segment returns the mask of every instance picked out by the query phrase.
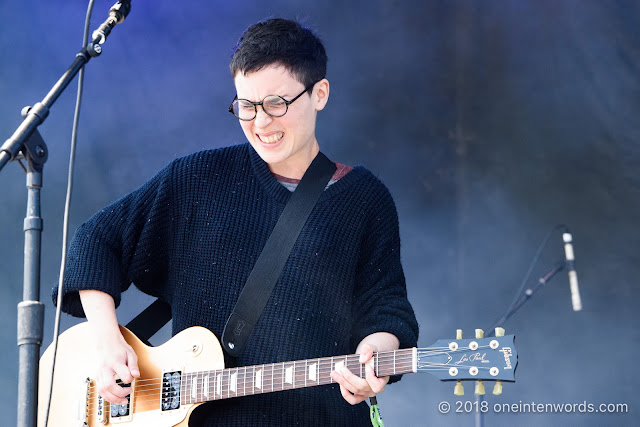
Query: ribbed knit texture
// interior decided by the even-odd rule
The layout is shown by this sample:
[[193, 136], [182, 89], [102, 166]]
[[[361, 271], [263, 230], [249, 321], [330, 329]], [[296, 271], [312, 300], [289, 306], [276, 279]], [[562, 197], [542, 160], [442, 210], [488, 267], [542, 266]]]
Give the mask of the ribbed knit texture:
[[[248, 144], [200, 152], [174, 161], [140, 188], [100, 211], [78, 229], [70, 246], [67, 268], [63, 310], [75, 316], [85, 316], [77, 292], [84, 289], [98, 289], [110, 294], [118, 306], [121, 294], [132, 283], [145, 293], [159, 297], [172, 305], [173, 334], [194, 325], [204, 326], [220, 337], [227, 319], [254, 264], [291, 194], [273, 177], [266, 164]], [[244, 352], [236, 361], [239, 366], [287, 361], [354, 353], [357, 345], [365, 336], [378, 331], [390, 332], [398, 337], [402, 348], [413, 347], [417, 343], [418, 326], [412, 309], [406, 297], [405, 281], [400, 261], [400, 246], [397, 215], [393, 201], [385, 186], [364, 167], [356, 167], [325, 190], [306, 223]], [[225, 400], [203, 405], [194, 414], [195, 425], [350, 425], [370, 425], [367, 404], [352, 406], [344, 401], [336, 384]]]

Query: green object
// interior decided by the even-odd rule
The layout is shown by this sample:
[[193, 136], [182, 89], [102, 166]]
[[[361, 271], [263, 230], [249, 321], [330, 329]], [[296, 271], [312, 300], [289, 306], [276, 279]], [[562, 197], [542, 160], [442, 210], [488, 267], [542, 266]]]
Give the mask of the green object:
[[373, 427], [384, 427], [384, 423], [381, 416], [376, 397], [375, 396], [370, 398], [370, 417]]

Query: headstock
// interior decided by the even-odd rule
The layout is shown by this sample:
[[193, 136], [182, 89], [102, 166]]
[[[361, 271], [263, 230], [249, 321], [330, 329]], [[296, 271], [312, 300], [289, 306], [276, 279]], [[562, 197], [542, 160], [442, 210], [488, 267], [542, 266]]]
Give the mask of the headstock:
[[514, 335], [505, 336], [503, 328], [496, 328], [496, 337], [484, 338], [484, 332], [480, 329], [476, 329], [476, 339], [462, 339], [462, 331], [458, 330], [456, 340], [439, 340], [427, 349], [417, 349], [417, 371], [426, 371], [443, 381], [458, 381], [453, 392], [457, 395], [464, 395], [464, 390], [461, 381], [472, 380], [476, 381], [475, 393], [480, 394], [485, 394], [483, 380], [489, 380], [496, 381], [493, 392], [495, 394], [502, 394], [502, 381], [515, 381], [514, 373], [517, 365], [517, 354], [514, 344]]

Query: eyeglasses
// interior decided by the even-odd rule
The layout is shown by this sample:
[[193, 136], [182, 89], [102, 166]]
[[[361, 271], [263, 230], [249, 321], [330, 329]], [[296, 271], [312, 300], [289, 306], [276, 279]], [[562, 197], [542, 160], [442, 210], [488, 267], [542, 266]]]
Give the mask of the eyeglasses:
[[257, 115], [257, 106], [261, 105], [265, 113], [272, 117], [282, 117], [287, 113], [289, 105], [291, 104], [312, 88], [316, 84], [314, 83], [307, 87], [298, 95], [289, 101], [278, 95], [268, 95], [260, 102], [254, 102], [244, 99], [238, 99], [237, 94], [230, 106], [228, 111], [241, 120], [246, 121], [252, 121]]

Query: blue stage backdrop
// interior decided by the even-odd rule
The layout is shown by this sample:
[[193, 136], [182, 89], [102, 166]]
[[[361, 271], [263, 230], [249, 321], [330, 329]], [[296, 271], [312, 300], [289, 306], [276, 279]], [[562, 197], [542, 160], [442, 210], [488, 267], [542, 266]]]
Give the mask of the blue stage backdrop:
[[[71, 224], [73, 230], [100, 208], [140, 185], [171, 160], [197, 150], [240, 143], [245, 139], [237, 122], [226, 110], [235, 93], [227, 63], [241, 31], [258, 20], [276, 16], [300, 19], [320, 33], [329, 53], [330, 102], [318, 119], [320, 145], [328, 157], [349, 165], [362, 164], [374, 171], [389, 187], [398, 206], [409, 295], [420, 321], [420, 346], [427, 346], [441, 338], [453, 338], [458, 327], [470, 338], [474, 328], [488, 328], [508, 307], [543, 237], [556, 224], [565, 223], [572, 229], [584, 310], [573, 313], [566, 272], [556, 276], [506, 323], [507, 333], [515, 333], [519, 357], [515, 384], [505, 384], [502, 396], [486, 395], [485, 426], [639, 425], [640, 407], [634, 388], [640, 383], [640, 371], [632, 366], [640, 348], [639, 316], [640, 218], [640, 58], [639, 3], [632, 1], [603, 2], [594, 0], [450, 1], [421, 0], [317, 1], [210, 1], [160, 2], [134, 2], [131, 14], [111, 35], [101, 56], [88, 64], [79, 136]], [[25, 1], [0, 3], [0, 143], [19, 125], [21, 107], [39, 102], [80, 50], [86, 1]], [[23, 171], [11, 163], [0, 174], [0, 262], [1, 370], [5, 385], [0, 390], [3, 425], [15, 425], [17, 369], [16, 305], [22, 298], [23, 221], [26, 203]], [[51, 343], [54, 311], [49, 294], [59, 272], [62, 215], [76, 81], [57, 102], [41, 131], [51, 151], [44, 175], [43, 212], [42, 300], [46, 303], [45, 346]], [[426, 374], [416, 374], [388, 387], [378, 399], [387, 425], [474, 426], [473, 387], [462, 397], [453, 396], [453, 383], [443, 383]], [[554, 233], [533, 271], [529, 287], [564, 257], [561, 235]], [[152, 298], [132, 290], [118, 310], [121, 323], [127, 323]], [[112, 2], [97, 1], [91, 29], [102, 23]], [[153, 341], [156, 345], [170, 337], [166, 327]], [[64, 315], [63, 329], [79, 321]], [[441, 401], [451, 405], [448, 415], [439, 411]]]

